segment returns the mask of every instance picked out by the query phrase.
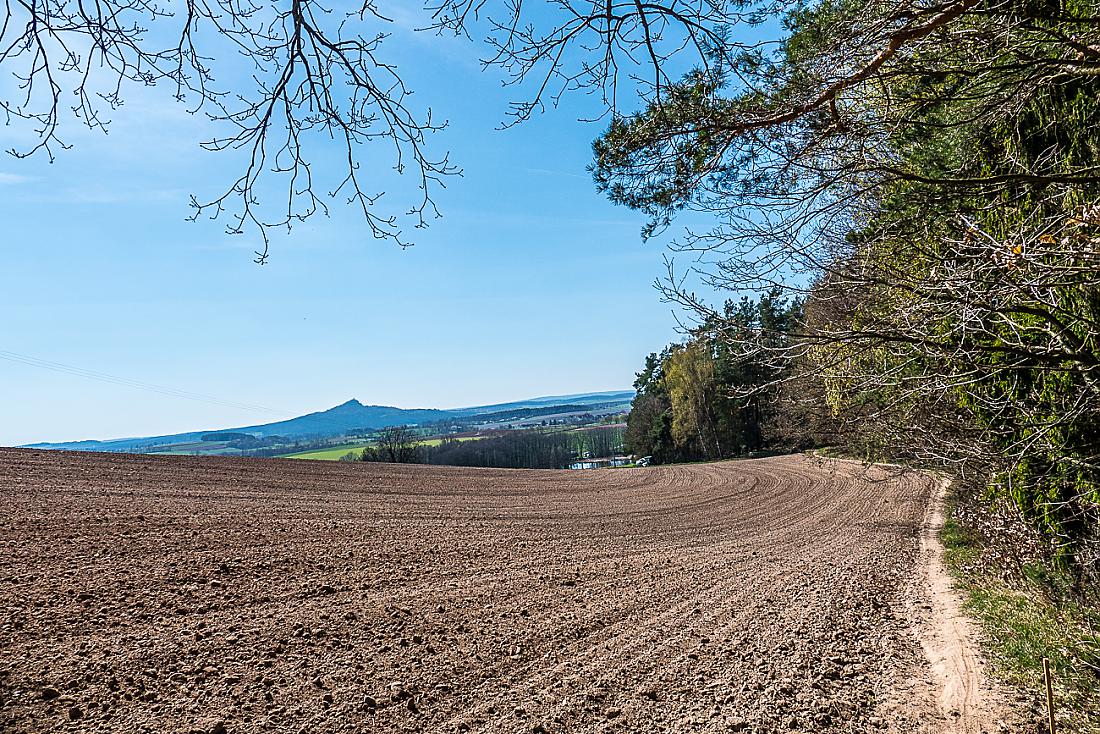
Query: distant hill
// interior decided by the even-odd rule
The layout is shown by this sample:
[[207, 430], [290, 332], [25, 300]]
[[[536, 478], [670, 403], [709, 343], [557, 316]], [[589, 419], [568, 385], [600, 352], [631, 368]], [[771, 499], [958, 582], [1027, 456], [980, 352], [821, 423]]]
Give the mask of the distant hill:
[[592, 405], [632, 401], [635, 395], [634, 389], [625, 391], [613, 391], [567, 395], [538, 397], [519, 401], [466, 408], [450, 409], [444, 412], [462, 416], [480, 415], [490, 413], [499, 413], [517, 409], [535, 408], [559, 405]]
[[406, 409], [389, 406], [367, 405], [353, 399], [332, 408], [281, 421], [250, 426], [214, 429], [159, 436], [30, 444], [27, 448], [66, 450], [139, 452], [161, 446], [202, 442], [204, 436], [220, 433], [246, 434], [259, 438], [278, 436], [290, 439], [315, 439], [341, 435], [360, 430], [370, 430], [396, 425], [422, 425], [454, 420], [469, 420], [478, 416], [495, 417], [511, 412], [536, 409], [540, 412], [557, 405], [574, 410], [598, 406], [603, 409], [627, 406], [634, 396], [633, 390], [539, 397], [521, 401], [453, 409]]

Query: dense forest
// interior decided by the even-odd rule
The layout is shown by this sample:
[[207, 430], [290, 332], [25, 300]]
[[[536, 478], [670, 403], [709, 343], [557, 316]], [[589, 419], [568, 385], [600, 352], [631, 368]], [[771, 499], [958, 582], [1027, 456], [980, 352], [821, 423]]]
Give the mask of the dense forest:
[[437, 444], [422, 443], [418, 434], [407, 427], [393, 427], [378, 431], [374, 442], [363, 450], [349, 453], [346, 458], [355, 461], [429, 464], [472, 467], [544, 469], [565, 469], [582, 457], [611, 457], [623, 450], [624, 430], [621, 426], [610, 425], [574, 430], [543, 427], [503, 431], [498, 434], [473, 440], [445, 438]]
[[637, 394], [627, 421], [626, 448], [637, 456], [650, 456], [653, 463], [720, 459], [757, 454], [763, 451], [781, 451], [812, 447], [812, 438], [783, 431], [777, 384], [785, 375], [784, 368], [754, 356], [745, 357], [736, 346], [763, 337], [775, 340], [775, 347], [785, 346], [802, 319], [802, 300], [783, 298], [779, 289], [773, 289], [754, 302], [745, 296], [739, 302], [727, 301], [721, 314], [712, 315], [683, 342], [668, 346], [660, 353], [649, 354], [634, 384]]
[[691, 254], [693, 275], [708, 286], [735, 292], [765, 292], [785, 318], [762, 318], [763, 308], [712, 307], [671, 270], [663, 294], [696, 315], [697, 326], [688, 341], [649, 358], [642, 373], [627, 442], [661, 460], [737, 455], [771, 445], [830, 444], [858, 456], [944, 470], [994, 508], [1009, 508], [1027, 522], [1048, 560], [1069, 574], [1079, 594], [1100, 583], [1100, 44], [1097, 3], [1044, 1], [887, 4], [834, 0], [797, 7], [784, 16], [788, 35], [776, 55], [714, 46], [699, 68], [665, 87], [637, 113], [616, 118], [595, 145], [597, 183], [613, 201], [650, 214], [649, 233], [663, 231], [682, 210], [711, 216], [714, 227], [683, 233], [675, 247]]

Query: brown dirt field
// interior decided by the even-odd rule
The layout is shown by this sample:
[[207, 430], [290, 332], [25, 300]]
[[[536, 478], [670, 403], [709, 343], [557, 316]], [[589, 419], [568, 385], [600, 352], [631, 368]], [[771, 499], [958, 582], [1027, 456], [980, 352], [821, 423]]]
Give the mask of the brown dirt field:
[[921, 526], [934, 486], [927, 477], [804, 457], [612, 471], [558, 472], [0, 450], [0, 732], [534, 732], [842, 731], [909, 730], [928, 711], [884, 709], [885, 694], [928, 671], [904, 608], [918, 560]]

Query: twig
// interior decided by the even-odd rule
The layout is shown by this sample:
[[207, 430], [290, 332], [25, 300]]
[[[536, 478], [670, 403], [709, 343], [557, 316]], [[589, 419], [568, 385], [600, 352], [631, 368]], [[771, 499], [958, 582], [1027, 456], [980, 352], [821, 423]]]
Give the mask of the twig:
[[1045, 681], [1049, 734], [1056, 734], [1056, 730], [1053, 703], [1053, 696], [1052, 683], [1049, 662], [1048, 658], [1044, 657], [1042, 661]]

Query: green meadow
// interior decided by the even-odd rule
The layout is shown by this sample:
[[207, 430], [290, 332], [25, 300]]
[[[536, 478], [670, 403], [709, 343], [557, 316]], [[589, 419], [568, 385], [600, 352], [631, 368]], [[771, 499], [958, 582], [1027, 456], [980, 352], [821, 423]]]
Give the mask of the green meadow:
[[[364, 442], [351, 444], [345, 444], [328, 448], [281, 455], [277, 458], [305, 459], [310, 460], [338, 461], [350, 451], [359, 451], [371, 444]], [[431, 438], [418, 441], [418, 445], [429, 446], [436, 446], [442, 444], [443, 438]], [[465, 436], [453, 440], [464, 441], [479, 440], [481, 436]]]

